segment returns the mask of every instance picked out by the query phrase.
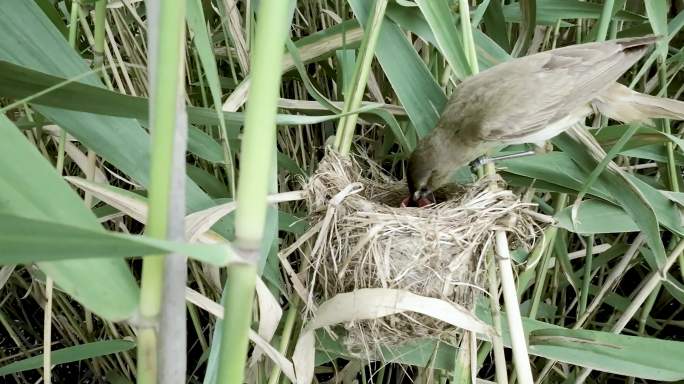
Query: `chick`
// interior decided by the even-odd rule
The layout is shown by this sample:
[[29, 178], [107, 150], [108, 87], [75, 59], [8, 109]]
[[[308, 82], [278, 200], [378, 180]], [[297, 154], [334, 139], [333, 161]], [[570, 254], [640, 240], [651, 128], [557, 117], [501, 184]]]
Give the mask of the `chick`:
[[654, 36], [646, 36], [564, 47], [511, 60], [493, 67], [467, 79], [459, 85], [448, 102], [435, 128], [419, 142], [408, 162], [407, 179], [410, 197], [414, 205], [431, 196], [433, 191], [447, 183], [452, 172], [472, 162], [493, 148], [502, 145], [544, 142], [581, 122], [596, 110], [613, 119], [624, 122], [647, 122], [651, 118], [684, 119], [684, 102], [641, 94], [615, 82], [643, 56], [649, 46], [658, 39]]

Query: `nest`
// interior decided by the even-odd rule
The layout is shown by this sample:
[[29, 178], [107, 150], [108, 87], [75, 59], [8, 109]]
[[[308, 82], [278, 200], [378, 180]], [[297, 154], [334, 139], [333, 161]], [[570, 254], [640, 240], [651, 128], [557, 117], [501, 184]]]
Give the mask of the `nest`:
[[[306, 186], [308, 198], [307, 202], [313, 225], [321, 226], [313, 248], [307, 280], [314, 306], [339, 294], [363, 288], [392, 288], [406, 290], [418, 295], [436, 298], [473, 310], [476, 296], [485, 290], [483, 286], [486, 264], [484, 256], [489, 249], [495, 230], [503, 229], [510, 233], [509, 237], [517, 246], [530, 247], [540, 228], [526, 212], [531, 204], [523, 204], [512, 192], [504, 189], [493, 190], [488, 187], [492, 180], [482, 180], [471, 185], [444, 189], [436, 192], [438, 204], [423, 208], [400, 208], [400, 203], [408, 194], [406, 183], [389, 176], [368, 159], [343, 158], [329, 150]], [[409, 341], [427, 337], [439, 339], [452, 345], [458, 342], [461, 333], [459, 329], [425, 315], [404, 312], [376, 319], [355, 321], [344, 325], [346, 332], [345, 343], [351, 352], [378, 351], [380, 346], [396, 346]]]

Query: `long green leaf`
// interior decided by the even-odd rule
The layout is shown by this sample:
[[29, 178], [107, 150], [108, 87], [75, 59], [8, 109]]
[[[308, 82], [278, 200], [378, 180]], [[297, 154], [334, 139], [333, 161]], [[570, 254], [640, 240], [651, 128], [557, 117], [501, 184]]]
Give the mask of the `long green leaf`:
[[573, 364], [606, 372], [652, 380], [667, 381], [680, 380], [684, 378], [684, 367], [681, 363], [681, 357], [684, 353], [684, 342], [633, 336], [620, 335], [607, 332], [584, 330], [554, 329], [542, 329], [530, 332], [530, 348], [533, 353], [539, 353], [547, 357]]
[[[300, 51], [303, 63], [308, 63], [324, 59], [334, 54], [335, 51], [342, 48], [349, 49], [358, 47], [363, 36], [363, 32], [356, 19], [345, 21], [327, 29], [313, 33], [296, 41], [295, 44]], [[251, 79], [248, 75], [234, 90], [224, 104], [224, 110], [235, 111], [245, 102], [249, 88], [251, 84]], [[294, 68], [294, 62], [291, 56], [286, 54], [283, 59], [282, 66], [282, 72], [284, 73]]]
[[[428, 367], [450, 371], [454, 369], [454, 357], [458, 351], [458, 349], [448, 344], [432, 339], [418, 339], [396, 346], [390, 347], [384, 346], [380, 346], [380, 353], [377, 357], [377, 360], [387, 363], [396, 363], [421, 367]], [[332, 339], [328, 332], [320, 330], [316, 334], [317, 342], [315, 364], [316, 366], [321, 365], [340, 357], [352, 359], [355, 355], [346, 348], [342, 339]]]
[[[575, 0], [538, 0], [536, 7], [536, 14], [537, 24], [550, 25], [555, 25], [560, 19], [599, 19], [602, 11], [602, 4]], [[504, 6], [503, 12], [507, 22], [521, 22], [522, 18], [519, 5], [515, 2]], [[646, 20], [643, 16], [633, 13], [625, 11], [619, 11], [614, 16], [613, 20], [639, 22]]]
[[66, 225], [62, 222], [46, 221], [14, 215], [0, 214], [0, 246], [4, 250], [0, 264], [29, 264], [35, 262], [55, 261], [75, 259], [106, 258], [121, 258], [154, 254], [179, 253], [212, 265], [224, 266], [235, 260], [235, 256], [229, 244], [191, 244], [177, 243], [140, 236], [110, 232], [100, 228], [96, 229], [83, 228], [78, 226]]
[[[35, 104], [74, 111], [78, 111], [107, 116], [93, 116], [93, 118], [105, 119], [110, 116], [114, 116], [137, 119], [146, 122], [148, 118], [148, 102], [147, 98], [124, 95], [100, 87], [73, 81], [50, 92], [30, 100]], [[51, 87], [64, 83], [67, 79], [31, 69], [24, 66], [0, 60], [0, 96], [22, 99], [33, 95]], [[342, 114], [318, 116], [292, 115], [278, 114], [276, 123], [282, 125], [314, 124], [339, 118]], [[187, 107], [189, 121], [194, 124], [213, 125], [219, 125], [220, 119], [217, 115], [215, 110], [198, 107]], [[228, 133], [229, 137], [237, 137], [240, 125], [244, 122], [244, 114], [239, 112], [223, 112], [223, 118], [229, 128]], [[368, 104], [353, 113], [369, 112], [382, 106], [380, 104]], [[119, 122], [119, 120], [108, 119], [113, 122]]]
[[[60, 349], [52, 351], [50, 355], [52, 365], [57, 365], [89, 359], [107, 355], [127, 351], [135, 347], [135, 342], [128, 340], [104, 340]], [[0, 368], [0, 375], [5, 375], [35, 369], [41, 368], [43, 363], [43, 355], [41, 354], [8, 364]]]
[[[411, 31], [415, 33], [423, 39], [441, 49], [431, 29], [422, 13], [416, 8], [403, 7], [392, 3], [388, 5], [386, 16], [403, 28]], [[507, 52], [488, 36], [478, 29], [473, 27], [473, 34], [475, 42], [478, 62], [480, 68], [485, 69], [506, 61], [511, 58]]]
[[416, 0], [432, 31], [435, 36], [441, 50], [453, 70], [456, 77], [461, 80], [472, 74], [459, 30], [456, 28], [456, 24], [448, 5], [445, 0]]
[[219, 74], [206, 25], [202, 7], [200, 0], [187, 0], [186, 5], [187, 13], [186, 17], [189, 29], [193, 32], [194, 37], [193, 41], [195, 45], [207, 79], [217, 117], [219, 117], [219, 125], [223, 139], [223, 146], [221, 150], [222, 157], [220, 161], [224, 162], [226, 166], [226, 172], [229, 178], [230, 189], [234, 194], [235, 186], [235, 172], [233, 164], [233, 158], [228, 138], [228, 133], [226, 123], [224, 119], [220, 118], [222, 116], [221, 89]]
[[[64, 224], [91, 229], [102, 228], [95, 217], [52, 167], [5, 116], [0, 114], [0, 161], [3, 165], [0, 170], [0, 214], [19, 215], [40, 220], [54, 220]], [[58, 286], [86, 307], [106, 319], [119, 320], [129, 317], [137, 308], [139, 292], [138, 287], [126, 264], [120, 259], [96, 260], [88, 258], [76, 261], [42, 262], [38, 264], [42, 271], [52, 278]], [[27, 240], [37, 240], [32, 229], [28, 228], [23, 236], [29, 236]], [[6, 249], [1, 246], [3, 258], [7, 256]]]
[[[523, 326], [530, 339], [529, 354], [612, 373], [649, 379], [671, 381], [684, 378], [684, 366], [676, 362], [684, 352], [684, 342], [615, 334], [608, 332], [569, 329], [544, 322], [523, 317]], [[479, 318], [489, 324], [493, 323], [488, 308], [478, 301], [477, 312]], [[502, 324], [502, 340], [505, 346], [510, 347], [510, 338], [507, 322]]]
[[[383, 23], [375, 53], [388, 79], [409, 116], [418, 135], [422, 137], [428, 134], [434, 127], [446, 102], [446, 98], [438, 85], [406, 37], [398, 26], [386, 18]], [[348, 0], [356, 16], [362, 24], [366, 25], [373, 2], [358, 0]]]
[[[46, 75], [55, 77], [59, 81], [77, 76], [90, 70], [86, 63], [68, 44], [63, 37], [45, 17], [32, 1], [20, 2], [0, 2], [0, 33], [3, 37], [0, 41], [0, 59], [25, 69], [41, 72]], [[149, 136], [136, 120], [71, 111], [40, 105], [36, 105], [35, 110], [66, 130], [83, 144], [138, 183], [148, 185], [149, 151]], [[187, 181], [187, 208], [192, 211], [212, 200], [191, 181]], [[94, 74], [81, 80], [80, 83], [105, 90], [97, 76]], [[26, 92], [23, 86], [13, 86], [9, 89], [3, 82], [0, 90], [11, 92]], [[74, 93], [60, 96], [67, 102], [66, 98], [75, 97]], [[217, 223], [215, 229], [221, 233], [222, 223]], [[100, 100], [103, 107], [108, 104], [106, 100]], [[0, 74], [6, 73], [4, 68]]]
[[[576, 157], [574, 152], [553, 152], [546, 154], [502, 161], [499, 164], [505, 172], [525, 177], [543, 185], [541, 181], [562, 187], [560, 192], [578, 192], [587, 178], [593, 166], [585, 168], [575, 164]], [[655, 212], [659, 222], [673, 232], [684, 235], [684, 231], [679, 212], [673, 202], [673, 196], [666, 195], [666, 191], [660, 191], [633, 175], [627, 175], [628, 180], [635, 185], [646, 198]], [[617, 193], [618, 187], [612, 192], [607, 182], [599, 177], [593, 185], [589, 194], [607, 201], [613, 204], [620, 205], [619, 200], [614, 196], [613, 192]], [[586, 151], [576, 148], [578, 157], [586, 159]], [[528, 180], [524, 185], [528, 185], [532, 182]]]
[[638, 125], [631, 125], [618, 140], [615, 145], [612, 146], [605, 156], [591, 172], [585, 182], [578, 194], [574, 204], [573, 212], [576, 210], [580, 202], [589, 190], [599, 176], [613, 160], [638, 129]]
[[560, 227], [572, 232], [580, 234], [592, 234], [611, 233], [632, 232], [639, 231], [639, 228], [628, 214], [618, 206], [598, 200], [590, 199], [580, 203], [576, 219], [573, 221], [571, 216], [572, 212], [572, 207], [567, 207], [557, 214], [555, 216]]
[[[632, 218], [646, 236], [648, 244], [654, 252], [659, 268], [663, 266], [666, 259], [665, 250], [660, 235], [658, 220], [650, 201], [632, 181], [621, 174], [612, 171], [601, 174], [600, 178], [604, 180], [604, 184], [614, 199], [618, 201], [620, 205]], [[588, 147], [580, 142], [570, 138], [566, 133], [554, 138], [554, 143], [560, 147], [565, 152], [571, 155], [574, 161], [587, 172], [591, 172], [597, 165], [597, 161], [588, 152]], [[585, 135], [593, 140], [589, 133], [581, 131], [577, 133]], [[681, 223], [675, 225], [681, 229]]]
[[488, 6], [484, 14], [483, 21], [485, 27], [488, 35], [502, 48], [508, 52], [510, 52], [510, 44], [502, 7], [501, 2], [497, 1], [490, 1]]

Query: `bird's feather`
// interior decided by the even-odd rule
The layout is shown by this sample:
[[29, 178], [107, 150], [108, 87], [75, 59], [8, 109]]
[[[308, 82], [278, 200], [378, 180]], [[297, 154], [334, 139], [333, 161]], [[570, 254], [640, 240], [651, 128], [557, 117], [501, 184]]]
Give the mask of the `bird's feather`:
[[[447, 105], [441, 121], [460, 121], [459, 128], [454, 132], [459, 138], [470, 137], [485, 141], [492, 141], [508, 144], [527, 142], [532, 138], [551, 138], [584, 117], [579, 112], [591, 112], [586, 108], [600, 92], [615, 83], [644, 53], [647, 45], [656, 41], [654, 37], [615, 40], [611, 42], [595, 43], [566, 47], [536, 54], [501, 64], [468, 79], [461, 84]], [[438, 125], [437, 129], [451, 129], [443, 123]]]
[[620, 84], [615, 83], [599, 95], [594, 103], [601, 113], [613, 119], [627, 123], [634, 122], [642, 122], [649, 123], [651, 118], [667, 118], [680, 120], [684, 120], [684, 102], [677, 100], [657, 97], [640, 93], [632, 90]]

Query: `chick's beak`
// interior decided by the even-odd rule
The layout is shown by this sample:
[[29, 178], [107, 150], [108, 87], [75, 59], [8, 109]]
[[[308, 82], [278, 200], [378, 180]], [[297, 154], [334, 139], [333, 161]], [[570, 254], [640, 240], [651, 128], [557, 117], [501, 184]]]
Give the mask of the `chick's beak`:
[[435, 200], [434, 195], [430, 192], [426, 193], [422, 193], [419, 191], [417, 191], [412, 194], [404, 199], [401, 203], [401, 207], [418, 207], [420, 208], [435, 204]]

